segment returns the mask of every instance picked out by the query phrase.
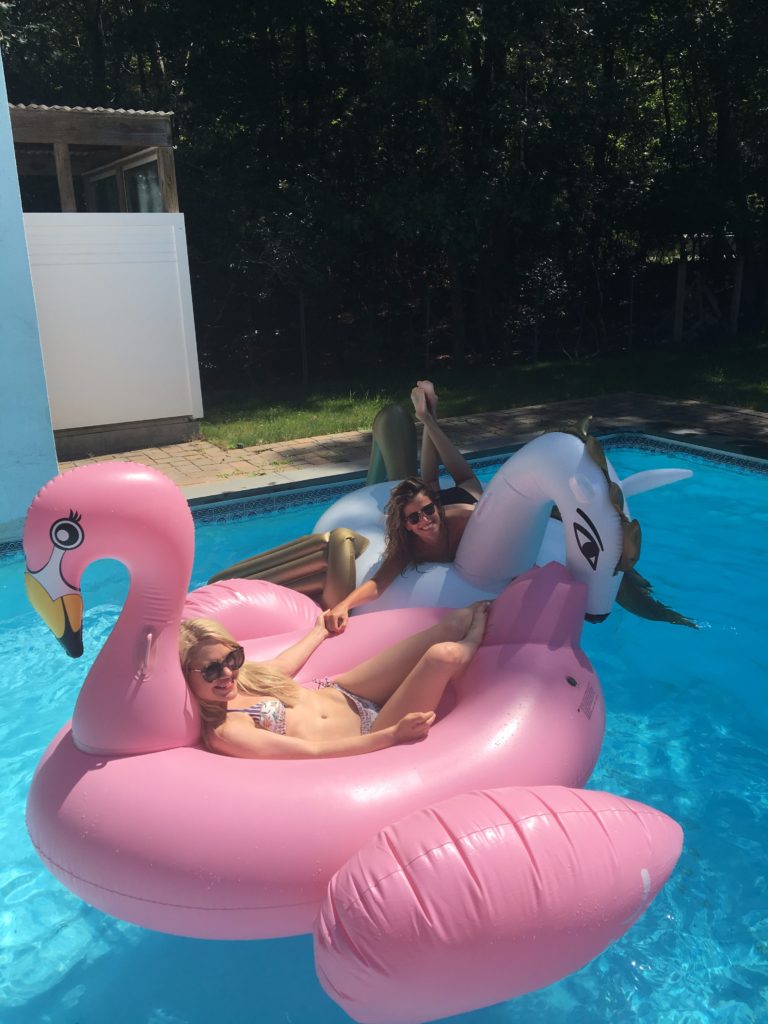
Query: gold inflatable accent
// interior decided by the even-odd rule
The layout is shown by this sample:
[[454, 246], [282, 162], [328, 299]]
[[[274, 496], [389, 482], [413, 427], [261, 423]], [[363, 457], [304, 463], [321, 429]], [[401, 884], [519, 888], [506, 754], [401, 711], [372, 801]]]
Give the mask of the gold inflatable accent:
[[697, 623], [656, 599], [652, 593], [652, 585], [633, 568], [624, 573], [615, 601], [626, 610], [635, 615], [649, 620], [681, 625], [696, 629], [700, 628]]
[[308, 595], [324, 608], [331, 608], [349, 594], [356, 586], [355, 560], [369, 545], [368, 539], [345, 527], [338, 527], [329, 532], [306, 535], [235, 564], [211, 577], [209, 583], [235, 578], [267, 580]]

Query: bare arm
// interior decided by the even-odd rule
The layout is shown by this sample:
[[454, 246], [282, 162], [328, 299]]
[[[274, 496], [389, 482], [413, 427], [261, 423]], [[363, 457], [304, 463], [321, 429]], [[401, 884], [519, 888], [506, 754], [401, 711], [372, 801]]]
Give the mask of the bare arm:
[[246, 715], [231, 715], [211, 736], [211, 747], [215, 752], [235, 757], [259, 759], [303, 759], [350, 756], [380, 750], [397, 744], [416, 741], [425, 737], [435, 719], [435, 712], [414, 712], [404, 716], [396, 725], [366, 734], [337, 739], [313, 741], [275, 734], [258, 726]]
[[423, 424], [422, 442], [419, 469], [421, 478], [432, 488], [439, 490], [439, 467], [440, 461], [438, 451], [424, 419]]
[[421, 462], [421, 476], [427, 483], [435, 488], [439, 488], [439, 465], [440, 459], [453, 479], [455, 485], [464, 488], [478, 500], [482, 492], [482, 487], [468, 462], [438, 424], [436, 416], [437, 396], [430, 380], [418, 381], [411, 394], [417, 418], [423, 423]]
[[272, 659], [263, 663], [288, 675], [292, 676], [301, 669], [311, 655], [329, 634], [321, 614], [311, 630], [300, 640]]
[[[478, 499], [482, 493], [482, 488], [473, 470], [465, 458], [444, 432], [432, 414], [426, 411], [422, 417], [425, 439], [422, 450], [422, 461], [427, 454], [427, 465], [426, 470], [423, 460], [421, 470], [423, 478], [437, 487], [439, 471], [438, 457], [452, 477], [456, 486], [462, 487]], [[428, 471], [431, 477], [426, 477]]]
[[346, 627], [351, 609], [360, 605], [374, 600], [380, 596], [391, 584], [404, 567], [399, 561], [387, 560], [371, 578], [356, 588], [340, 602], [326, 612], [324, 618], [326, 629], [334, 635], [343, 632]]

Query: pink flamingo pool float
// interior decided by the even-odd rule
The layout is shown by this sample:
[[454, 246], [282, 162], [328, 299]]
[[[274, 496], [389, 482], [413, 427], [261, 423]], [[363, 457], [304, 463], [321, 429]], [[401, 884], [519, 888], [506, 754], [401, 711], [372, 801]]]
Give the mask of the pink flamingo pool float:
[[[486, 638], [466, 675], [455, 685], [426, 741], [354, 758], [257, 761], [225, 758], [199, 746], [199, 718], [178, 664], [179, 620], [200, 615], [220, 620], [257, 660], [284, 648], [314, 623], [318, 608], [309, 598], [269, 583], [228, 581], [187, 594], [194, 551], [192, 516], [180, 491], [159, 471], [116, 461], [75, 469], [46, 484], [30, 507], [24, 537], [27, 591], [35, 607], [70, 651], [80, 652], [81, 578], [86, 567], [100, 558], [118, 558], [130, 571], [130, 590], [118, 621], [82, 685], [73, 716], [46, 750], [31, 784], [27, 814], [29, 834], [42, 861], [67, 888], [110, 915], [150, 928], [193, 937], [236, 939], [283, 936], [314, 930], [317, 972], [326, 991], [356, 1020], [373, 1022], [426, 1021], [496, 1002], [545, 985], [581, 967], [627, 930], [666, 882], [681, 852], [680, 826], [662, 813], [622, 797], [578, 789], [588, 780], [600, 750], [606, 720], [601, 686], [580, 645], [587, 589], [557, 563], [530, 569], [505, 588], [496, 600]], [[375, 612], [353, 619], [344, 635], [324, 641], [300, 673], [298, 682], [337, 673], [404, 635], [423, 629], [443, 614], [439, 608], [421, 607]]]

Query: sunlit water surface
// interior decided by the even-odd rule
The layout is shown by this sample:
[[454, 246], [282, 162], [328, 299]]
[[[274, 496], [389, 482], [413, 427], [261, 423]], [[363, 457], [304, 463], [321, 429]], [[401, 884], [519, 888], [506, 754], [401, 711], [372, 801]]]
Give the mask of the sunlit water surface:
[[[653, 582], [656, 595], [701, 624], [698, 631], [640, 620], [618, 608], [604, 624], [585, 627], [583, 643], [602, 680], [608, 711], [606, 740], [591, 784], [657, 806], [678, 820], [685, 830], [685, 850], [671, 881], [628, 935], [577, 974], [541, 992], [454, 1019], [472, 1023], [559, 1024], [702, 1024], [714, 1021], [732, 1024], [768, 1021], [768, 756], [766, 752], [765, 537], [768, 530], [768, 475], [672, 451], [651, 453], [619, 445], [609, 455], [621, 475], [662, 464], [694, 468], [693, 479], [634, 499], [631, 512], [642, 521], [644, 540], [639, 570]], [[211, 942], [165, 936], [119, 922], [82, 904], [40, 867], [24, 828], [24, 801], [35, 765], [53, 734], [70, 715], [80, 682], [114, 622], [126, 588], [126, 572], [113, 562], [89, 568], [84, 581], [86, 658], [70, 662], [25, 605], [19, 557], [0, 558], [0, 660], [6, 678], [0, 694], [2, 820], [0, 824], [0, 1020], [5, 1024], [205, 1024], [216, 1019], [235, 1024], [331, 1024], [349, 1020], [322, 992], [313, 971], [309, 937], [259, 942]], [[314, 503], [226, 523], [198, 523], [194, 586], [227, 564], [309, 531], [324, 506]]]

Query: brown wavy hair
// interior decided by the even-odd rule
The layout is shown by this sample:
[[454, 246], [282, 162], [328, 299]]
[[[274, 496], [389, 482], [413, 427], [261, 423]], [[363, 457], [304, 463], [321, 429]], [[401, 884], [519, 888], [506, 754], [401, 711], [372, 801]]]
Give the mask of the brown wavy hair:
[[[239, 692], [279, 700], [287, 707], [294, 707], [300, 687], [288, 675], [257, 662], [245, 661], [238, 673], [237, 688]], [[200, 618], [182, 621], [180, 625], [179, 652], [182, 671], [188, 683], [191, 661], [198, 648], [206, 644], [219, 643], [231, 649], [239, 646], [237, 641], [219, 622]], [[226, 719], [226, 710], [220, 702], [202, 700], [193, 695], [199, 706], [202, 720], [202, 741], [210, 749], [209, 737], [211, 732]]]
[[385, 525], [386, 537], [384, 560], [395, 559], [402, 562], [406, 565], [417, 564], [413, 534], [406, 527], [404, 517], [404, 507], [423, 493], [436, 505], [440, 522], [440, 529], [445, 529], [445, 515], [438, 490], [419, 477], [408, 477], [393, 489], [385, 509]]

